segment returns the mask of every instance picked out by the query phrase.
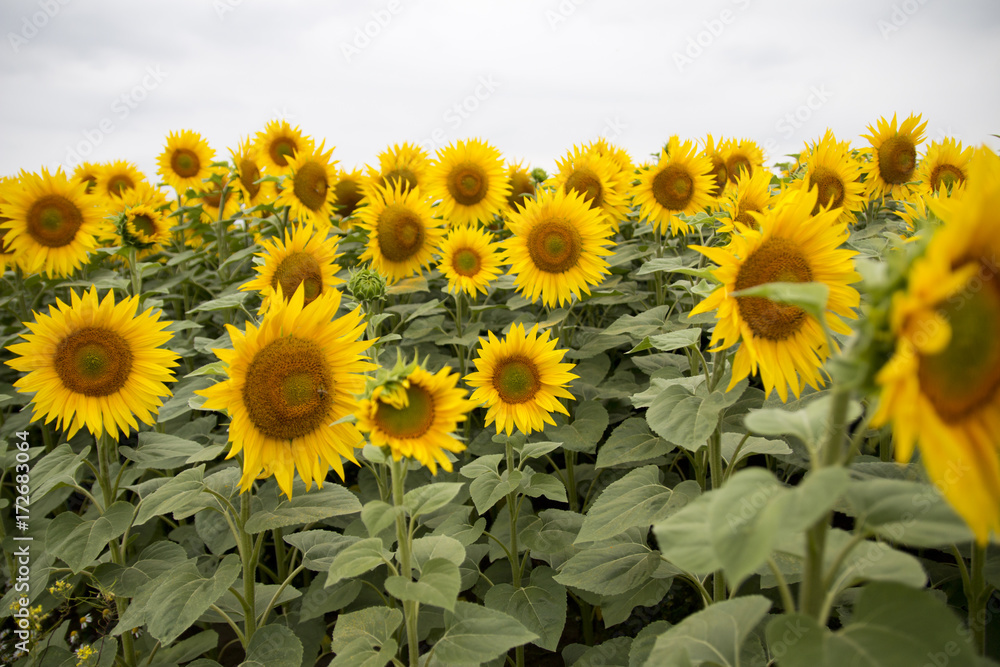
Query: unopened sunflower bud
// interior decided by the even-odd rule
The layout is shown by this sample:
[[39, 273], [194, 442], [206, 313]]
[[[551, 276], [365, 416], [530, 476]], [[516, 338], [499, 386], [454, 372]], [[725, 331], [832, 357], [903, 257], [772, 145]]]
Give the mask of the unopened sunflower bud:
[[348, 283], [348, 289], [357, 301], [373, 302], [381, 300], [385, 298], [387, 285], [386, 278], [377, 272], [371, 269], [362, 269], [351, 274]]

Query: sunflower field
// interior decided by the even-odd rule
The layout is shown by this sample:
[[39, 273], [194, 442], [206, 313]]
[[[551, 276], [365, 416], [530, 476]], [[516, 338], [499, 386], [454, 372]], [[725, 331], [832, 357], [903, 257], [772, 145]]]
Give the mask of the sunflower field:
[[0, 335], [5, 349], [0, 374], [0, 528], [4, 551], [0, 664], [51, 667], [385, 666], [986, 667], [1000, 652], [1000, 284], [1000, 156], [950, 139], [926, 143], [921, 116], [877, 120], [853, 144], [827, 132], [772, 169], [753, 139], [672, 138], [641, 162], [604, 138], [567, 149], [552, 174], [506, 158], [483, 138], [456, 141], [432, 155], [415, 143], [389, 146], [364, 168], [344, 169], [327, 143], [277, 119], [221, 156], [192, 129], [169, 133], [152, 177], [125, 161], [22, 173], [0, 180]]

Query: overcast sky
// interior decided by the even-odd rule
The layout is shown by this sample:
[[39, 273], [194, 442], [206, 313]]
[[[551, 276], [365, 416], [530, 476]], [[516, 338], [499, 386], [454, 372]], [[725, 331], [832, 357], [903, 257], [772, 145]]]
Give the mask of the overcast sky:
[[433, 150], [461, 137], [480, 136], [497, 146], [507, 157], [549, 169], [572, 145], [606, 135], [643, 161], [673, 134], [700, 140], [707, 133], [756, 139], [766, 150], [769, 165], [831, 127], [840, 139], [864, 145], [860, 135], [881, 115], [923, 113], [929, 140], [953, 135], [968, 144], [1000, 146], [1000, 100], [1000, 2], [993, 0], [857, 0], [817, 2], [798, 0], [617, 1], [603, 0], [480, 1], [380, 0], [375, 2], [244, 0], [3, 0], [0, 6], [0, 139], [0, 176], [88, 161], [129, 160], [155, 181], [156, 159], [170, 130], [193, 129], [203, 134], [221, 158], [244, 136], [259, 132], [270, 118], [285, 118], [318, 140], [324, 138], [343, 168], [376, 162], [375, 155], [392, 142], [416, 141]]

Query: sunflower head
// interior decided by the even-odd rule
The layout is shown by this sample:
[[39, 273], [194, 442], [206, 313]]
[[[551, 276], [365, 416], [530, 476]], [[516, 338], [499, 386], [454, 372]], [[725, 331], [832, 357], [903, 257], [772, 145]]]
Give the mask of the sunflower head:
[[291, 216], [302, 223], [328, 228], [333, 210], [334, 185], [337, 181], [336, 160], [331, 160], [333, 148], [324, 152], [325, 143], [321, 143], [318, 149], [299, 152], [288, 160], [289, 174], [285, 177], [281, 193], [277, 201], [277, 206], [291, 206]]
[[939, 142], [932, 142], [917, 171], [917, 177], [922, 183], [922, 189], [924, 194], [932, 195], [939, 194], [950, 196], [961, 188], [967, 179], [969, 166], [973, 153], [972, 147], [963, 148], [961, 143], [952, 138], [946, 138]]
[[364, 196], [364, 190], [365, 178], [360, 168], [349, 171], [338, 169], [336, 182], [333, 187], [333, 209], [341, 218], [341, 226], [348, 225], [342, 221], [353, 216]]
[[71, 180], [78, 182], [83, 182], [87, 184], [86, 194], [94, 194], [98, 178], [103, 165], [89, 162], [81, 162], [74, 170]]
[[848, 224], [855, 222], [855, 212], [862, 208], [866, 200], [864, 196], [864, 186], [860, 181], [862, 166], [851, 154], [848, 142], [838, 142], [829, 128], [822, 139], [807, 147], [799, 157], [805, 164], [805, 172], [802, 178], [794, 182], [792, 187], [805, 190], [817, 190], [818, 195], [813, 215], [819, 214], [820, 210], [837, 209], [841, 211], [839, 220]]
[[729, 175], [726, 158], [722, 151], [725, 142], [720, 139], [718, 145], [715, 141], [714, 136], [710, 134], [706, 136], [705, 147], [701, 154], [709, 160], [711, 164], [711, 168], [710, 175], [712, 179], [712, 186], [709, 194], [712, 197], [720, 197], [723, 193], [729, 180]]
[[744, 231], [757, 228], [759, 221], [753, 216], [762, 214], [770, 208], [772, 199], [770, 189], [771, 174], [764, 170], [758, 170], [752, 175], [742, 171], [734, 189], [729, 190], [725, 197], [723, 208], [726, 217], [720, 219], [719, 231], [728, 232]]
[[100, 195], [111, 198], [120, 198], [127, 192], [146, 182], [146, 178], [133, 163], [122, 160], [118, 160], [101, 166], [98, 171], [94, 190]]
[[290, 171], [290, 160], [300, 153], [312, 153], [314, 149], [314, 142], [308, 137], [303, 135], [297, 126], [293, 127], [285, 120], [274, 119], [267, 123], [264, 130], [256, 135], [255, 146], [261, 159], [266, 166], [268, 172], [274, 175], [286, 174]]
[[550, 185], [556, 189], [566, 192], [575, 192], [583, 196], [590, 207], [600, 211], [613, 230], [617, 230], [620, 220], [626, 216], [627, 203], [625, 196], [627, 185], [623, 171], [608, 157], [604, 157], [599, 153], [579, 146], [575, 146], [562, 160], [557, 161], [558, 172], [551, 180]]
[[248, 208], [272, 202], [276, 195], [276, 189], [272, 181], [262, 180], [263, 163], [256, 147], [247, 137], [241, 141], [236, 149], [229, 149], [234, 170], [233, 185], [239, 189], [244, 205]]
[[387, 282], [385, 276], [378, 272], [371, 269], [362, 268], [353, 270], [348, 281], [348, 290], [357, 301], [371, 304], [385, 299], [387, 292]]
[[910, 182], [915, 179], [917, 164], [917, 149], [924, 137], [923, 133], [927, 122], [921, 123], [921, 115], [911, 115], [897, 127], [897, 119], [895, 113], [890, 123], [883, 118], [879, 118], [875, 126], [868, 125], [869, 135], [863, 135], [871, 144], [872, 158], [866, 174], [866, 195], [870, 197], [891, 197], [895, 199], [905, 198], [911, 191]]
[[745, 171], [752, 175], [756, 169], [763, 168], [764, 158], [763, 152], [756, 142], [748, 139], [731, 139], [724, 144], [721, 149], [725, 157], [727, 171], [730, 182], [735, 184], [741, 172]]
[[477, 292], [487, 293], [489, 284], [501, 273], [500, 251], [497, 244], [493, 243], [491, 234], [485, 230], [463, 226], [452, 228], [440, 247], [441, 260], [438, 267], [448, 280], [448, 290], [453, 293], [464, 292], [474, 298]]
[[429, 154], [419, 145], [406, 142], [401, 145], [394, 144], [378, 154], [379, 164], [379, 171], [371, 173], [371, 183], [377, 187], [391, 188], [394, 183], [399, 183], [404, 191], [411, 188], [423, 186], [424, 179], [430, 166]]
[[386, 276], [390, 283], [418, 273], [424, 268], [428, 268], [444, 234], [440, 220], [434, 218], [432, 208], [418, 188], [405, 190], [397, 183], [390, 188], [377, 188], [363, 200], [364, 204], [356, 214], [361, 226], [368, 231], [367, 249], [359, 258], [360, 261], [371, 261], [373, 268]]
[[143, 256], [156, 252], [162, 244], [168, 243], [171, 239], [171, 225], [167, 213], [169, 204], [162, 192], [143, 182], [135, 188], [124, 193], [119, 203], [113, 210], [113, 218], [117, 237], [116, 242], [123, 247], [132, 247], [144, 252]]
[[169, 133], [164, 151], [158, 157], [158, 174], [166, 184], [182, 193], [190, 187], [200, 188], [204, 179], [210, 176], [210, 167], [214, 152], [200, 134], [190, 130]]
[[502, 210], [511, 188], [505, 177], [504, 162], [499, 150], [480, 139], [470, 139], [456, 142], [438, 151], [437, 159], [430, 168], [427, 179], [427, 193], [431, 198], [442, 200], [439, 206], [440, 214], [453, 225], [485, 223]]
[[601, 137], [585, 145], [586, 151], [594, 154], [600, 158], [609, 160], [614, 166], [620, 177], [630, 179], [634, 170], [634, 164], [628, 152], [610, 142], [605, 137]]
[[711, 160], [695, 153], [696, 149], [692, 141], [681, 142], [673, 135], [661, 153], [658, 163], [642, 172], [639, 177], [639, 184], [634, 193], [634, 202], [640, 206], [640, 215], [666, 234], [668, 230], [673, 234], [686, 233], [690, 225], [676, 217], [680, 214], [692, 215], [711, 204], [713, 187]]
[[532, 176], [531, 170], [524, 166], [522, 160], [515, 163], [508, 163], [507, 171], [508, 183], [510, 187], [510, 192], [507, 198], [507, 205], [510, 210], [516, 210], [519, 206], [523, 207], [526, 199], [533, 197], [536, 191], [536, 183]]

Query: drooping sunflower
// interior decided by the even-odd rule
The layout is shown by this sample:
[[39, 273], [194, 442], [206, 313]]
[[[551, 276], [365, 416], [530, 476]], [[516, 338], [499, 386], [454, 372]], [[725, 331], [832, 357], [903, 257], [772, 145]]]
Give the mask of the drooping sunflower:
[[940, 142], [932, 142], [918, 168], [916, 177], [922, 184], [923, 193], [931, 195], [938, 194], [948, 196], [962, 186], [967, 179], [969, 164], [973, 155], [973, 150], [971, 146], [964, 149], [961, 143], [950, 137], [944, 139]]
[[[197, 192], [193, 203], [201, 204], [204, 222], [212, 223], [222, 220], [231, 220], [239, 215], [240, 207], [239, 203], [240, 191], [235, 182], [239, 180], [232, 174], [227, 166], [212, 166], [209, 170], [209, 175], [204, 182], [195, 188]], [[223, 195], [225, 199], [223, 204]]]
[[979, 149], [973, 157], [966, 191], [960, 199], [930, 200], [930, 207], [945, 221], [929, 242], [924, 256], [912, 263], [904, 291], [893, 294], [890, 321], [895, 340], [895, 353], [875, 376], [882, 393], [872, 424], [892, 423], [897, 461], [908, 461], [917, 445], [931, 480], [969, 525], [980, 544], [986, 544], [990, 534], [1000, 535], [1000, 378], [1000, 251], [1000, 158], [986, 149]]
[[234, 348], [212, 350], [227, 366], [228, 379], [195, 393], [208, 397], [204, 409], [225, 410], [230, 415], [229, 440], [231, 447], [227, 459], [244, 452], [241, 492], [248, 490], [256, 479], [274, 475], [281, 490], [291, 498], [295, 470], [309, 489], [314, 481], [321, 488], [330, 466], [344, 479], [342, 457], [357, 464], [353, 449], [363, 444], [363, 437], [354, 425], [341, 420], [354, 413], [358, 403], [354, 397], [364, 391], [364, 373], [375, 368], [362, 354], [372, 342], [359, 339], [366, 328], [360, 307], [335, 320], [342, 296], [336, 289], [323, 292], [308, 308], [304, 308], [304, 289], [300, 286], [290, 300], [277, 297], [258, 328], [247, 322], [245, 333], [226, 325]]
[[378, 171], [369, 167], [369, 184], [374, 187], [391, 187], [392, 182], [400, 182], [403, 190], [419, 187], [426, 189], [424, 181], [431, 165], [428, 153], [418, 144], [406, 142], [401, 145], [394, 144], [378, 154], [379, 164]]
[[590, 207], [601, 212], [605, 220], [616, 232], [620, 222], [626, 215], [627, 207], [626, 193], [628, 186], [622, 171], [610, 160], [579, 146], [574, 146], [563, 159], [556, 162], [558, 171], [547, 184], [556, 189], [566, 192], [574, 191], [582, 195]]
[[805, 383], [815, 388], [825, 383], [819, 369], [829, 354], [822, 323], [794, 305], [776, 303], [762, 297], [734, 297], [731, 293], [771, 282], [818, 282], [828, 286], [829, 292], [825, 321], [831, 330], [846, 334], [851, 330], [840, 318], [855, 318], [860, 299], [858, 292], [850, 285], [860, 279], [853, 266], [852, 257], [857, 253], [838, 247], [849, 237], [846, 225], [837, 221], [839, 211], [831, 210], [812, 215], [818, 195], [816, 189], [805, 192], [790, 192], [771, 210], [759, 218], [759, 227], [733, 236], [728, 248], [692, 246], [720, 266], [712, 273], [723, 284], [692, 310], [691, 315], [717, 310], [717, 323], [712, 338], [714, 350], [726, 349], [741, 342], [734, 358], [730, 389], [750, 374], [759, 372], [768, 395], [775, 388], [782, 401], [787, 401], [789, 387], [797, 398]]
[[442, 221], [433, 217], [433, 209], [418, 188], [403, 190], [401, 184], [397, 182], [390, 188], [378, 188], [363, 200], [364, 205], [356, 213], [361, 225], [368, 231], [367, 249], [359, 256], [359, 261], [370, 261], [373, 268], [386, 277], [392, 283], [412, 275], [418, 274], [432, 263], [434, 253], [445, 233], [441, 227]]
[[87, 184], [86, 194], [93, 194], [97, 183], [98, 176], [102, 167], [100, 164], [88, 162], [81, 162], [74, 170], [72, 177], [72, 181], [83, 182]]
[[58, 428], [66, 428], [70, 439], [85, 425], [96, 438], [105, 432], [117, 440], [119, 429], [125, 434], [138, 429], [136, 418], [147, 424], [152, 424], [163, 397], [172, 395], [164, 383], [175, 381], [172, 368], [177, 366], [177, 354], [161, 347], [174, 335], [164, 330], [171, 322], [158, 320], [160, 313], [150, 309], [136, 316], [139, 301], [137, 297], [126, 298], [116, 305], [113, 293], [109, 291], [99, 302], [96, 286], [79, 297], [75, 290], [70, 290], [71, 301], [69, 305], [58, 299], [47, 315], [36, 313], [34, 322], [25, 323], [31, 333], [21, 335], [27, 341], [7, 347], [19, 357], [5, 362], [16, 370], [28, 373], [14, 384], [23, 393], [34, 393], [32, 422], [45, 416], [46, 424], [56, 419]]
[[575, 364], [561, 362], [567, 350], [556, 350], [557, 339], [549, 339], [549, 330], [539, 336], [537, 323], [526, 333], [523, 324], [514, 324], [502, 341], [489, 331], [489, 341], [480, 337], [479, 357], [474, 361], [477, 370], [463, 378], [474, 390], [471, 400], [488, 406], [485, 425], [496, 424], [497, 433], [506, 432], [509, 436], [515, 427], [526, 435], [543, 430], [546, 423], [554, 425], [553, 412], [569, 413], [559, 398], [574, 399], [566, 387], [578, 376], [570, 372], [575, 368]]
[[720, 138], [719, 143], [716, 143], [713, 135], [708, 134], [705, 141], [705, 146], [701, 155], [709, 159], [711, 166], [711, 170], [710, 174], [713, 184], [709, 194], [713, 198], [721, 197], [726, 189], [729, 179], [729, 174], [726, 160], [726, 156], [722, 152], [726, 142]]
[[504, 167], [504, 161], [498, 149], [479, 139], [470, 139], [452, 143], [437, 152], [437, 160], [433, 162], [427, 176], [426, 190], [429, 198], [442, 201], [436, 212], [452, 225], [485, 223], [502, 210], [510, 191]]
[[261, 240], [260, 244], [265, 251], [256, 255], [264, 259], [264, 263], [255, 267], [259, 275], [239, 288], [244, 291], [256, 290], [261, 294], [262, 302], [259, 313], [264, 314], [268, 312], [280, 288], [282, 293], [289, 299], [302, 284], [304, 291], [304, 307], [308, 305], [343, 281], [335, 276], [341, 268], [335, 263], [338, 247], [336, 237], [328, 236], [326, 230], [305, 225], [295, 227], [294, 231], [286, 230], [283, 239]]
[[752, 175], [758, 169], [763, 167], [764, 155], [762, 150], [757, 143], [749, 139], [731, 139], [719, 148], [725, 156], [727, 171], [730, 183], [735, 184], [741, 171], [746, 171]]
[[314, 143], [312, 139], [303, 135], [298, 126], [293, 127], [285, 120], [273, 119], [266, 124], [264, 131], [256, 133], [255, 146], [266, 167], [267, 172], [272, 175], [281, 175], [289, 173], [290, 169], [289, 160], [300, 153], [312, 153], [314, 149]]
[[343, 222], [346, 218], [350, 218], [356, 211], [364, 196], [364, 187], [366, 180], [361, 170], [356, 168], [350, 171], [338, 169], [336, 182], [333, 188], [333, 209], [341, 218], [341, 226], [351, 224]]
[[610, 271], [606, 257], [614, 253], [610, 248], [612, 231], [598, 209], [591, 208], [582, 195], [574, 191], [567, 192], [560, 190], [544, 192], [516, 212], [509, 214], [508, 227], [514, 235], [501, 244], [504, 249], [503, 263], [511, 265], [507, 274], [515, 276], [515, 288], [533, 303], [540, 299], [547, 306], [562, 305], [575, 296], [579, 299], [582, 293], [590, 294], [590, 285], [597, 285]]
[[261, 181], [263, 164], [257, 149], [250, 139], [246, 138], [239, 143], [237, 149], [229, 149], [235, 170], [235, 178], [232, 183], [240, 192], [244, 207], [250, 208], [263, 204], [271, 203], [276, 198], [276, 189], [272, 181]]
[[814, 215], [824, 208], [841, 209], [839, 220], [848, 224], [854, 223], [856, 219], [854, 212], [861, 210], [866, 200], [864, 196], [864, 185], [859, 180], [863, 167], [850, 153], [848, 142], [838, 142], [829, 128], [822, 139], [808, 149], [806, 159], [806, 171], [803, 178], [793, 183], [793, 188], [802, 189], [818, 189], [818, 196]]
[[656, 165], [640, 173], [639, 184], [634, 190], [634, 201], [640, 208], [641, 216], [660, 229], [663, 234], [673, 234], [686, 233], [690, 226], [676, 216], [680, 213], [692, 215], [711, 204], [714, 184], [710, 159], [696, 153], [696, 148], [690, 139], [681, 143], [677, 136], [671, 136]]
[[158, 168], [157, 172], [167, 185], [174, 188], [182, 194], [189, 188], [200, 188], [204, 179], [210, 176], [209, 170], [214, 153], [206, 141], [199, 133], [189, 130], [169, 133], [164, 151], [157, 158]]
[[883, 118], [879, 118], [875, 126], [868, 125], [869, 135], [861, 135], [871, 143], [871, 161], [868, 166], [865, 183], [867, 197], [883, 197], [888, 196], [894, 199], [906, 199], [912, 191], [910, 184], [916, 178], [917, 156], [917, 147], [924, 137], [923, 133], [927, 123], [920, 123], [921, 115], [911, 115], [897, 127], [897, 119], [895, 113], [890, 124]]
[[508, 210], [516, 210], [518, 206], [524, 207], [526, 200], [534, 196], [536, 191], [536, 185], [535, 181], [532, 177], [529, 169], [523, 165], [523, 161], [519, 161], [514, 163], [508, 163], [507, 168], [507, 178], [510, 188], [510, 192], [507, 197], [507, 206]]
[[406, 375], [374, 387], [370, 398], [362, 399], [356, 413], [358, 429], [367, 433], [371, 443], [378, 447], [388, 447], [394, 460], [410, 458], [418, 461], [436, 475], [438, 465], [450, 473], [453, 469], [451, 461], [443, 452], [461, 452], [467, 447], [452, 435], [458, 424], [466, 419], [474, 404], [466, 398], [467, 391], [456, 386], [460, 375], [451, 373], [451, 368], [446, 366], [433, 375], [420, 366], [410, 366]]
[[719, 232], [742, 232], [748, 229], [755, 229], [758, 225], [757, 221], [750, 213], [762, 214], [772, 207], [772, 198], [770, 188], [771, 174], [764, 170], [758, 170], [752, 175], [742, 170], [734, 189], [728, 190], [722, 208], [723, 212], [719, 219]]
[[8, 231], [4, 237], [5, 245], [19, 257], [20, 266], [28, 273], [44, 272], [49, 276], [66, 277], [87, 261], [87, 254], [98, 246], [98, 239], [106, 235], [108, 229], [103, 219], [104, 211], [97, 196], [86, 194], [86, 183], [69, 181], [61, 170], [53, 174], [42, 168], [41, 175], [22, 171], [18, 180], [1, 186], [0, 199], [4, 200], [0, 215], [9, 219], [0, 226]]
[[289, 173], [286, 177], [280, 194], [276, 202], [276, 206], [289, 206], [291, 217], [299, 220], [300, 223], [325, 228], [330, 227], [330, 217], [333, 213], [333, 203], [334, 185], [337, 181], [336, 160], [331, 160], [333, 148], [324, 152], [325, 142], [314, 150], [298, 152], [287, 160]]
[[448, 291], [454, 294], [464, 291], [473, 299], [479, 290], [486, 295], [488, 286], [501, 272], [499, 244], [493, 243], [491, 234], [485, 230], [464, 226], [460, 226], [451, 229], [441, 244], [440, 249], [441, 259], [438, 267], [448, 280]]
[[101, 166], [98, 171], [95, 189], [96, 193], [103, 196], [120, 198], [124, 193], [135, 188], [141, 183], [146, 183], [146, 178], [133, 163], [122, 160], [118, 160]]

